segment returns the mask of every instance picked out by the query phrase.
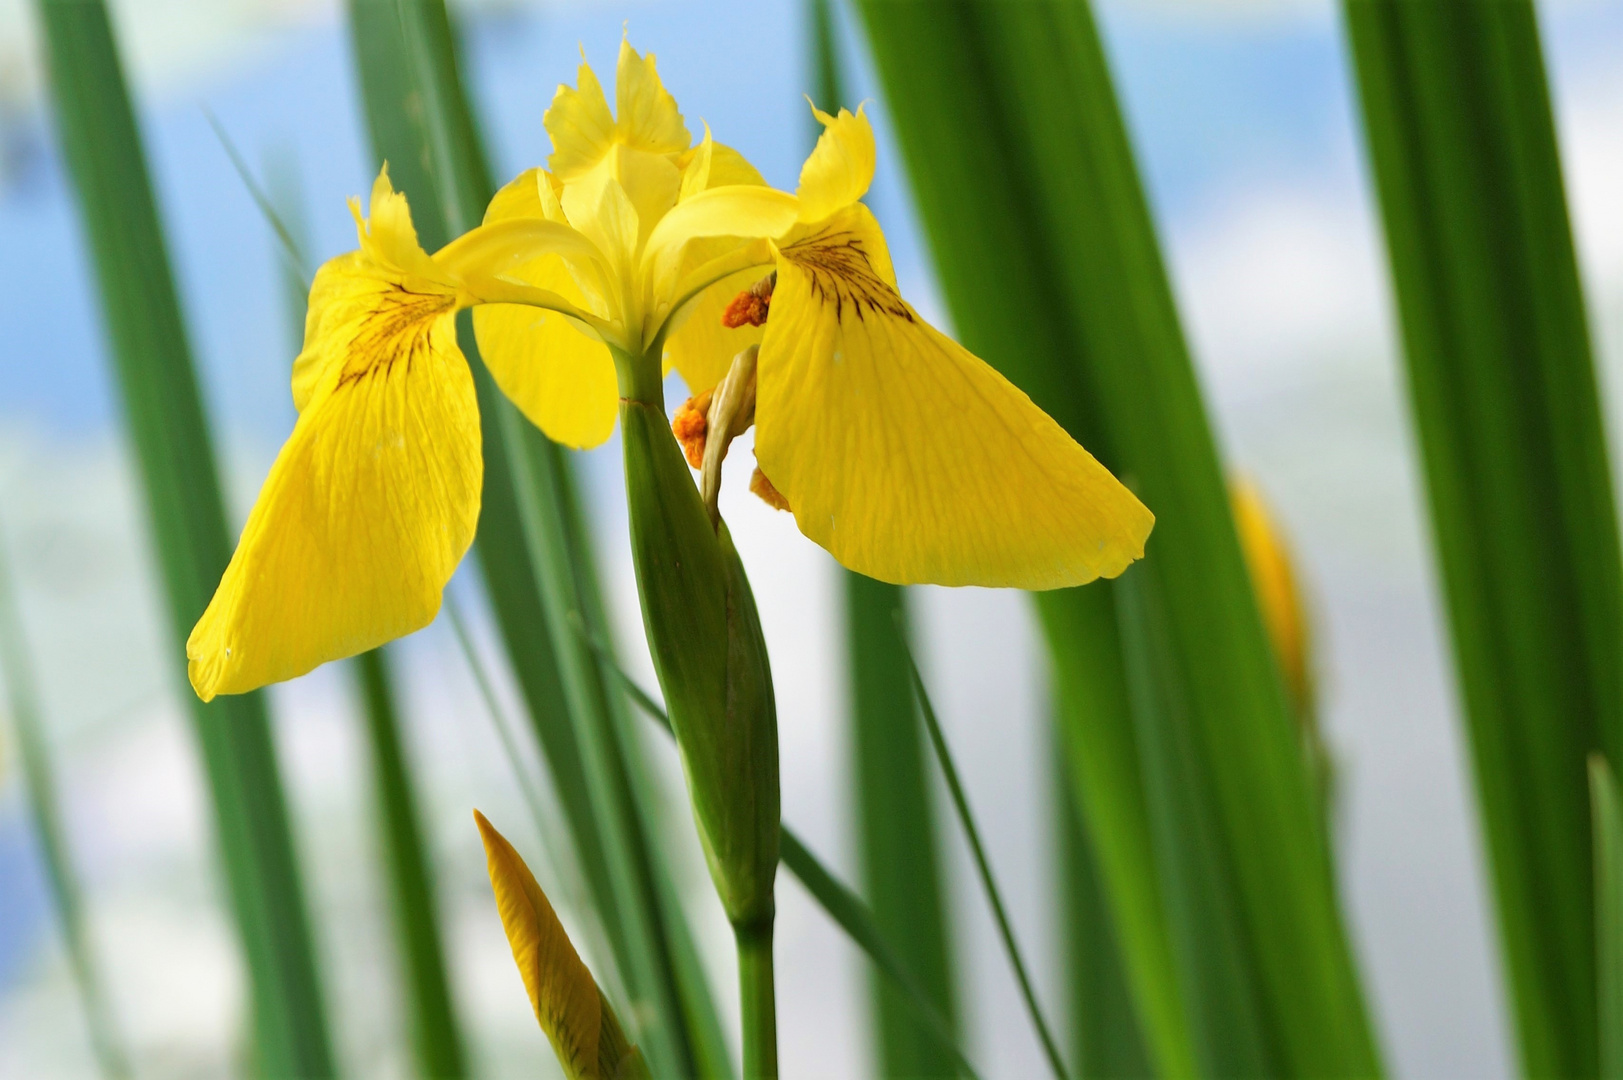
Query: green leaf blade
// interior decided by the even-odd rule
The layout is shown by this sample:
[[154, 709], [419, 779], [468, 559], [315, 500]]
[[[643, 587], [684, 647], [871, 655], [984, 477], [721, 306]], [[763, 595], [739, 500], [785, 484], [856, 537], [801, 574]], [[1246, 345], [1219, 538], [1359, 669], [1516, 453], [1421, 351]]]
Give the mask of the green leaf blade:
[[[485, 483], [477, 549], [488, 593], [568, 822], [593, 900], [614, 948], [616, 965], [634, 998], [630, 1012], [642, 1021], [643, 1047], [656, 1074], [726, 1076], [731, 1072], [712, 1000], [676, 895], [655, 845], [657, 814], [622, 704], [604, 684], [595, 660], [572, 631], [571, 615], [604, 625], [586, 528], [574, 501], [568, 459], [503, 398], [479, 358], [468, 318], [459, 319], [459, 341], [474, 371], [484, 431]], [[407, 193], [424, 245], [431, 248], [479, 222], [494, 189], [475, 120], [461, 83], [451, 21], [442, 0], [351, 0], [348, 8], [367, 117], [378, 158], [387, 160], [398, 187]]]
[[1604, 757], [1595, 753], [1589, 757], [1590, 795], [1593, 819], [1596, 920], [1597, 998], [1599, 1021], [1599, 1076], [1608, 1080], [1623, 1077], [1623, 798], [1619, 794], [1616, 778]]
[[[106, 7], [98, 0], [69, 3], [41, 0], [37, 7], [44, 33], [58, 133], [73, 176], [97, 277], [128, 433], [138, 462], [165, 595], [177, 683], [183, 686], [184, 644], [228, 562], [231, 546], [214, 456], [143, 152]], [[296, 853], [263, 696], [257, 692], [202, 704], [186, 689], [193, 730], [202, 751], [229, 900], [247, 959], [256, 1054], [261, 1073], [273, 1077], [324, 1077], [335, 1072], [317, 964]]]
[[1531, 1075], [1592, 1075], [1597, 1067], [1590, 812], [1584, 796], [1585, 758], [1595, 750], [1617, 760], [1623, 725], [1623, 569], [1593, 361], [1535, 14], [1526, 0], [1484, 4], [1422, 4], [1359, 0], [1344, 7], [1399, 312], [1412, 410], [1419, 438], [1437, 556], [1441, 568], [1524, 1070]]
[[[1188, 711], [1189, 764], [1200, 772], [1210, 851], [1235, 902], [1210, 910], [1172, 893], [1189, 879], [1167, 880], [1163, 834], [1143, 830], [1133, 801], [1158, 809], [1125, 767], [1126, 715], [1100, 714], [1075, 732], [1090, 742], [1076, 757], [1106, 763], [1094, 771], [1118, 781], [1112, 792], [1079, 786], [1087, 826], [1103, 839], [1108, 817], [1129, 822], [1119, 851], [1098, 845], [1136, 994], [1162, 1071], [1222, 1071], [1223, 1062], [1197, 1060], [1197, 1026], [1219, 1033], [1244, 1024], [1225, 1019], [1241, 1000], [1205, 992], [1179, 974], [1178, 950], [1204, 936], [1226, 935], [1243, 949], [1245, 980], [1278, 1072], [1322, 1076], [1370, 1076], [1381, 1069], [1334, 887], [1328, 843], [1302, 763], [1299, 741], [1239, 550], [1224, 478], [1097, 29], [1085, 3], [902, 4], [859, 2], [955, 325], [965, 343], [1009, 376], [1136, 490], [1158, 519], [1142, 564], [1130, 570], [1156, 598]], [[1085, 601], [1043, 598], [1043, 614]], [[1166, 987], [1178, 987], [1181, 1009], [1164, 1008]], [[1132, 933], [1124, 922], [1137, 912], [1151, 927]], [[1053, 645], [1061, 665], [1075, 640]], [[1077, 611], [1076, 620], [1103, 623], [1097, 612]], [[1179, 835], [1203, 836], [1192, 824]]]

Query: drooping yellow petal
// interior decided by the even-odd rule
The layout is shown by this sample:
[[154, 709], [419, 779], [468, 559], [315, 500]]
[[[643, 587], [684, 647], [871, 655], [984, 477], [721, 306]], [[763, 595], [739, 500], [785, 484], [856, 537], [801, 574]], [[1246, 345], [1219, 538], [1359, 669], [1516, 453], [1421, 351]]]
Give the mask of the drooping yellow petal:
[[322, 663], [356, 654], [428, 625], [439, 609], [443, 589], [472, 541], [479, 512], [482, 471], [479, 419], [471, 375], [454, 337], [455, 295], [411, 290], [412, 279], [381, 269], [359, 252], [324, 265], [312, 290], [311, 332], [301, 359], [301, 415], [271, 470], [215, 595], [188, 639], [189, 675], [200, 698], [242, 692], [303, 674]]
[[[579, 449], [600, 445], [612, 432], [617, 410], [618, 393], [612, 358], [603, 342], [590, 338], [564, 316], [538, 308], [514, 304], [486, 304], [473, 308], [473, 319], [481, 354], [500, 388], [530, 420], [556, 442]], [[508, 275], [532, 286], [552, 292], [585, 309], [603, 304], [600, 298], [583, 290], [581, 282], [595, 283], [593, 276], [556, 253], [507, 269]], [[550, 193], [550, 182], [539, 170], [530, 170], [500, 190], [487, 208], [486, 227], [522, 220], [540, 221], [548, 211], [542, 188]]]
[[601, 86], [593, 71], [583, 58], [577, 77], [578, 89], [563, 85], [558, 86], [551, 105], [543, 116], [543, 124], [552, 140], [554, 150], [548, 161], [551, 172], [567, 183], [597, 164], [615, 140], [616, 126]]
[[1301, 716], [1310, 718], [1313, 712], [1313, 682], [1310, 661], [1310, 631], [1291, 555], [1280, 529], [1257, 486], [1246, 478], [1231, 482], [1230, 493], [1236, 527], [1252, 584], [1293, 705]]
[[664, 87], [657, 73], [655, 56], [651, 52], [641, 57], [623, 38], [617, 64], [616, 113], [616, 134], [626, 146], [657, 154], [676, 154], [689, 148], [691, 138], [673, 97]]
[[473, 811], [487, 854], [487, 867], [503, 926], [538, 1022], [551, 1043], [567, 1076], [573, 1080], [612, 1080], [647, 1076], [636, 1048], [629, 1045], [616, 1016], [574, 948], [543, 891], [518, 853], [478, 810]]
[[458, 283], [423, 251], [418, 241], [406, 197], [391, 188], [386, 162], [374, 183], [367, 218], [361, 215], [357, 199], [349, 202], [355, 220], [360, 250], [330, 261], [313, 283], [306, 314], [305, 346], [292, 368], [292, 390], [295, 407], [302, 412], [329, 365], [344, 361], [345, 351], [333, 345], [344, 337], [343, 321], [364, 318], [369, 310], [370, 290], [356, 283], [374, 278], [391, 280], [396, 294], [456, 294]]
[[1133, 495], [1024, 394], [989, 366], [921, 320], [878, 269], [888, 265], [882, 234], [859, 203], [782, 247], [771, 313], [759, 359], [756, 452], [763, 473], [786, 498], [802, 531], [850, 569], [890, 582], [1053, 589], [1117, 575], [1141, 554], [1154, 517]]
[[875, 141], [871, 125], [865, 115], [865, 106], [861, 106], [855, 115], [842, 108], [836, 118], [813, 107], [813, 112], [824, 128], [812, 153], [803, 165], [796, 194], [800, 202], [798, 220], [805, 223], [818, 222], [860, 200], [872, 182], [876, 161]]

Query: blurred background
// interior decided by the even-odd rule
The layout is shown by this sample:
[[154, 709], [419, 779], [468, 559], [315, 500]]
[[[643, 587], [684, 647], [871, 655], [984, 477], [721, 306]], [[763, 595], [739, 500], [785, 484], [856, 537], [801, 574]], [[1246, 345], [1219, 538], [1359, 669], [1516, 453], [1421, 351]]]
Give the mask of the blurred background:
[[[1382, 1042], [1395, 1075], [1501, 1077], [1512, 1071], [1503, 990], [1386, 284], [1337, 10], [1320, 0], [1102, 0], [1096, 5], [1221, 444], [1272, 500], [1300, 560], [1316, 621], [1323, 722], [1340, 768], [1340, 887]], [[133, 471], [122, 437], [86, 248], [45, 110], [31, 4], [0, 0], [0, 535], [14, 568], [96, 942], [105, 955], [112, 1001], [144, 1074], [199, 1077], [232, 1073], [242, 1053], [245, 983], [211, 859], [207, 800], [179, 694], [157, 659], [167, 646]], [[124, 0], [114, 10], [238, 522], [294, 419], [286, 381], [293, 352], [276, 241], [207, 120], [211, 112], [258, 176], [309, 224], [308, 249], [321, 260], [355, 246], [346, 200], [371, 183], [343, 15], [327, 0]], [[808, 139], [805, 12], [794, 2], [459, 3], [472, 87], [503, 181], [549, 154], [541, 114], [584, 50], [601, 75], [610, 71], [623, 26], [636, 48], [652, 51], [691, 128], [701, 121], [791, 191]], [[447, 947], [475, 1065], [483, 1076], [550, 1075], [554, 1060], [536, 1028], [496, 916], [470, 811], [481, 807], [526, 854], [571, 927], [582, 917], [548, 861], [468, 668], [444, 619], [397, 647], [408, 731], [448, 929]], [[924, 589], [914, 610], [926, 670], [1025, 945], [1049, 999], [1059, 998], [1049, 804], [1043, 653], [1028, 603], [1014, 592]], [[408, 1075], [361, 732], [350, 682], [332, 667], [271, 691], [343, 1071], [355, 1077]], [[752, 498], [736, 469], [722, 500], [758, 598], [778, 682], [785, 817], [847, 879], [854, 878], [836, 567], [791, 521]], [[1623, 1], [1568, 0], [1540, 5], [1574, 223], [1612, 431], [1623, 421]], [[0, 1076], [89, 1076], [95, 1070], [8, 744], [0, 747]], [[779, 1005], [786, 1076], [851, 1076], [867, 1069], [864, 960], [787, 875], [779, 875]], [[946, 828], [967, 1048], [990, 1076], [1033, 1075], [1041, 1061], [956, 832]], [[617, 444], [585, 455], [586, 499], [622, 645], [633, 673], [651, 687], [627, 545]], [[870, 202], [886, 225], [903, 291], [929, 319], [947, 327], [879, 99], [880, 173]], [[734, 1016], [729, 938], [686, 815], [671, 815], [667, 837], [726, 1018]], [[452, 588], [478, 617], [474, 636], [506, 679], [479, 592], [465, 571]], [[841, 26], [857, 97], [879, 97], [858, 34]], [[673, 794], [681, 781], [670, 746], [648, 740]]]

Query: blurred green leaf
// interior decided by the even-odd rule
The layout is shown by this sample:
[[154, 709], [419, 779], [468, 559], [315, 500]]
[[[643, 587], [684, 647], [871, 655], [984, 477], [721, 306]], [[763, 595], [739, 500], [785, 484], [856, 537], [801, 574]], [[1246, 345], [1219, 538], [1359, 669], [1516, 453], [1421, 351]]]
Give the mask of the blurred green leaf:
[[[850, 677], [854, 787], [864, 891], [880, 931], [921, 980], [930, 1000], [952, 1026], [955, 1016], [951, 956], [934, 810], [922, 736], [914, 708], [900, 621], [905, 595], [902, 589], [847, 571], [842, 574], [846, 605], [846, 643]], [[953, 1075], [954, 1064], [934, 1038], [920, 1026], [896, 989], [876, 979], [873, 984], [878, 1058], [876, 1075], [922, 1077]]]
[[[932, 796], [899, 620], [907, 599], [903, 589], [845, 570], [842, 574], [854, 782], [852, 788], [864, 894], [883, 935], [917, 975], [951, 1030], [956, 1012], [947, 910]], [[916, 1020], [912, 1003], [877, 972], [871, 983], [876, 1075], [918, 1077], [953, 1075], [957, 1066], [938, 1038]], [[831, 114], [850, 104], [844, 88], [832, 0], [808, 0], [807, 11], [814, 101]], [[823, 128], [808, 118], [808, 139], [812, 143]]]
[[1054, 831], [1060, 875], [1060, 931], [1064, 941], [1073, 1070], [1086, 1080], [1142, 1080], [1155, 1074], [1123, 967], [1113, 916], [1102, 890], [1100, 871], [1085, 829], [1061, 752], [1055, 752], [1053, 807], [1056, 824]]
[[[646, 774], [622, 700], [605, 685], [595, 660], [569, 627], [571, 613], [595, 626], [605, 625], [584, 522], [575, 503], [567, 456], [527, 423], [493, 385], [464, 317], [459, 340], [474, 369], [484, 429], [485, 484], [477, 550], [487, 589], [570, 827], [592, 896], [614, 947], [616, 965], [627, 987], [640, 1041], [656, 1074], [726, 1076], [731, 1068], [705, 978], [674, 890], [659, 857], [657, 789]], [[388, 160], [397, 188], [408, 193], [420, 236], [429, 250], [479, 222], [493, 189], [476, 125], [461, 84], [453, 32], [442, 0], [350, 0], [351, 29], [376, 156]]]
[[1623, 808], [1614, 774], [1603, 756], [1593, 753], [1589, 759], [1590, 796], [1593, 816], [1599, 1042], [1598, 1048], [1599, 1076], [1607, 1080], [1623, 1078]]
[[[1371, 1076], [1380, 1070], [1333, 884], [1329, 847], [1301, 759], [1299, 740], [1240, 554], [1221, 468], [1096, 26], [1085, 2], [976, 3], [971, 0], [925, 4], [858, 0], [950, 310], [963, 341], [1003, 371], [1136, 489], [1158, 518], [1144, 561], [1129, 571], [1160, 613], [1166, 652], [1155, 678], [1177, 681], [1183, 764], [1199, 777], [1200, 798], [1157, 804], [1162, 792], [1147, 789], [1126, 683], [1109, 585], [1044, 595], [1037, 602], [1048, 634], [1082, 808], [1121, 940], [1129, 979], [1160, 1072], [1231, 1074], [1255, 1064], [1225, 1057], [1250, 1014], [1259, 1017], [1265, 1071], [1290, 1075]], [[1202, 961], [1190, 948], [1215, 938], [1237, 943], [1242, 994], [1214, 997], [1212, 983], [1191, 977]], [[1214, 908], [1199, 904], [1199, 881], [1231, 890], [1233, 901]], [[1187, 856], [1205, 860], [1212, 873], [1166, 875]], [[1200, 849], [1166, 850], [1174, 834]], [[1174, 831], [1153, 824], [1194, 814]]]
[[360, 655], [352, 662], [365, 720], [397, 938], [406, 976], [411, 1036], [422, 1077], [451, 1078], [466, 1075], [467, 1066], [447, 969], [432, 865], [419, 820], [418, 801], [403, 741], [387, 651], [380, 648]]
[[23, 773], [29, 811], [45, 865], [47, 882], [69, 963], [80, 996], [93, 1049], [103, 1077], [119, 1080], [132, 1076], [129, 1056], [107, 997], [105, 979], [89, 929], [82, 889], [62, 823], [61, 807], [43, 710], [40, 702], [17, 591], [5, 550], [4, 535], [0, 532], [0, 669]]
[[1534, 8], [1528, 0], [1468, 4], [1357, 0], [1345, 7], [1402, 330], [1411, 403], [1422, 453], [1436, 550], [1442, 572], [1524, 1070], [1533, 1076], [1594, 1076], [1598, 1061], [1590, 810], [1584, 798], [1586, 758], [1597, 750], [1616, 762], [1623, 743], [1623, 567], [1593, 360]]
[[[138, 460], [167, 602], [173, 677], [184, 687], [185, 642], [229, 560], [231, 545], [212, 449], [142, 149], [105, 5], [99, 0], [38, 0], [59, 136], [71, 170], [96, 271], [128, 430]], [[203, 756], [229, 896], [248, 962], [258, 1071], [268, 1077], [323, 1077], [334, 1073], [315, 956], [275, 752], [261, 693], [222, 698], [206, 705], [184, 690]]]

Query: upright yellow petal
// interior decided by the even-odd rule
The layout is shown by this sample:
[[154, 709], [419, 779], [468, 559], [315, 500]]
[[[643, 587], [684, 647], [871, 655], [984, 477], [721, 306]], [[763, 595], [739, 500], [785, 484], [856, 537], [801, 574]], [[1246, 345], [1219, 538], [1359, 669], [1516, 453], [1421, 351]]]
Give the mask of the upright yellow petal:
[[865, 115], [865, 106], [861, 106], [855, 115], [842, 108], [836, 118], [813, 107], [814, 115], [825, 128], [812, 153], [803, 165], [796, 194], [800, 202], [798, 220], [807, 223], [821, 221], [861, 199], [871, 185], [876, 163], [875, 141], [871, 125]]
[[562, 84], [556, 90], [552, 104], [543, 116], [543, 124], [551, 138], [554, 149], [549, 161], [550, 170], [566, 183], [597, 164], [615, 140], [616, 126], [601, 86], [590, 66], [583, 60], [578, 70], [577, 89]]
[[487, 867], [503, 926], [538, 1021], [570, 1080], [616, 1080], [621, 1077], [646, 1077], [637, 1049], [629, 1045], [615, 1015], [571, 943], [552, 906], [518, 853], [478, 810], [473, 811], [487, 853]]
[[270, 472], [215, 595], [188, 640], [189, 675], [199, 697], [238, 693], [303, 674], [322, 663], [356, 654], [428, 625], [439, 609], [443, 589], [472, 541], [479, 511], [482, 473], [479, 420], [470, 371], [454, 339], [454, 294], [413, 291], [412, 282], [357, 253], [328, 262], [318, 273], [302, 367], [302, 413]]
[[617, 63], [616, 132], [625, 145], [641, 150], [659, 154], [674, 154], [686, 150], [692, 142], [673, 96], [664, 88], [657, 73], [655, 56], [651, 53], [641, 57], [623, 38]]
[[1138, 500], [1058, 425], [995, 370], [921, 320], [886, 279], [883, 236], [860, 203], [781, 247], [779, 274], [759, 360], [756, 453], [763, 473], [787, 500], [802, 531], [850, 569], [890, 582], [1052, 589], [1117, 575], [1141, 554], [1154, 518]]
[[625, 282], [633, 281], [633, 269], [639, 244], [640, 219], [635, 205], [610, 168], [602, 165], [565, 186], [561, 198], [561, 204], [570, 224], [597, 246], [619, 280]]
[[[473, 308], [473, 320], [482, 356], [501, 390], [554, 441], [580, 449], [602, 444], [612, 432], [618, 405], [618, 392], [612, 358], [603, 342], [592, 339], [562, 315], [534, 307], [512, 304], [486, 304]], [[501, 189], [488, 207], [485, 224], [548, 216], [551, 184], [541, 170], [529, 170]], [[509, 275], [537, 288], [549, 290], [587, 310], [603, 302], [581, 288], [584, 271], [572, 268], [561, 255], [551, 254], [508, 270]]]
[[420, 245], [414, 227], [405, 195], [392, 190], [386, 162], [375, 181], [370, 198], [368, 216], [363, 222], [353, 201], [351, 205], [355, 216], [362, 251], [376, 262], [393, 267], [404, 273], [423, 276], [435, 280], [444, 280]]
[[[764, 328], [751, 326], [729, 329], [722, 325], [721, 315], [737, 294], [755, 284], [767, 271], [753, 266], [714, 284], [696, 299], [690, 311], [678, 314], [679, 323], [666, 339], [664, 361], [666, 371], [677, 369], [693, 394], [701, 393], [719, 384], [736, 352], [763, 339]], [[689, 198], [708, 188], [740, 185], [766, 187], [764, 178], [738, 151], [710, 140], [707, 128], [706, 139], [683, 175], [683, 198]], [[736, 238], [700, 238], [687, 242], [675, 280], [737, 245]]]

